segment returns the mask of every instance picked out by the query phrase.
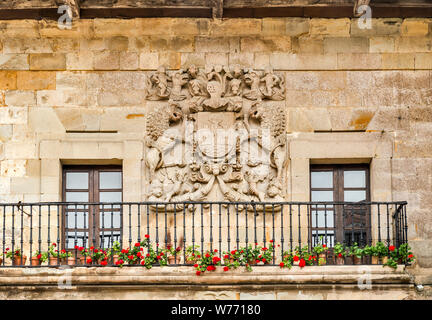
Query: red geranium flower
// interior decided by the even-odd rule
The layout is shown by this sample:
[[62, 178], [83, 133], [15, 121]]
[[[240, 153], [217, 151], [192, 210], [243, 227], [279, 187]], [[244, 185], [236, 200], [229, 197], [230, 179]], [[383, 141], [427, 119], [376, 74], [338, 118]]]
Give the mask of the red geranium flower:
[[92, 261], [92, 260], [89, 256], [86, 261], [89, 265]]
[[139, 247], [140, 245], [141, 244], [137, 242], [136, 244], [135, 242], [135, 247]]
[[236, 250], [234, 250], [230, 252], [232, 253], [230, 254], [234, 255], [236, 252]]
[[196, 274], [198, 277], [201, 273], [202, 272], [198, 270], [197, 272], [196, 270]]
[[257, 263], [259, 263], [261, 261], [257, 259], [256, 262]]
[[52, 246], [56, 247], [56, 243], [52, 243]]
[[224, 255], [224, 259], [229, 259], [229, 255], [225, 254], [227, 255]]
[[79, 251], [82, 251], [84, 248], [83, 247], [79, 247]]
[[122, 248], [121, 253], [125, 253], [123, 254], [128, 253], [128, 250], [127, 249], [123, 249]]
[[73, 248], [78, 249], [79, 249], [79, 246], [78, 245], [74, 245], [76, 246]]
[[197, 268], [198, 266], [198, 264], [194, 264], [194, 267]]
[[216, 249], [214, 249], [214, 252], [217, 253], [219, 251]]
[[341, 252], [340, 254], [339, 252], [338, 257], [340, 257], [341, 259], [342, 255]]
[[300, 267], [304, 267], [306, 264], [305, 260], [303, 258], [301, 259], [300, 260], [299, 265]]
[[222, 269], [225, 271], [229, 271], [229, 267], [227, 266], [226, 266]]
[[206, 253], [205, 257], [208, 258], [210, 257], [210, 254], [208, 253]]
[[261, 260], [265, 263], [267, 260], [264, 258]]
[[141, 252], [138, 252], [137, 255], [137, 257], [141, 257]]
[[280, 265], [281, 268], [283, 268], [285, 264], [283, 263], [285, 262], [281, 262]]
[[104, 261], [101, 261], [101, 265], [103, 266], [106, 266], [107, 265], [107, 261], [106, 260], [102, 260]]
[[324, 247], [322, 248], [326, 248], [327, 247], [326, 244], [321, 245]]
[[37, 259], [41, 259], [42, 255], [40, 254], [38, 254], [37, 257]]
[[411, 255], [408, 255], [408, 258], [413, 258], [413, 254], [409, 254]]
[[145, 238], [149, 239], [147, 238], [151, 237], [147, 234], [145, 236]]
[[133, 255], [129, 255], [128, 258], [129, 260], [133, 260], [134, 258], [134, 256]]
[[299, 262], [299, 257], [298, 256], [294, 256], [293, 259], [293, 260], [297, 262], [298, 260]]
[[390, 247], [389, 245], [389, 250], [392, 251], [394, 251], [395, 250], [395, 246], [391, 245]]
[[66, 251], [67, 250], [63, 249], [62, 248], [61, 253], [66, 253]]
[[97, 253], [98, 251], [98, 249], [94, 249], [94, 252]]
[[263, 251], [267, 251], [269, 249], [267, 247], [263, 247], [262, 250]]
[[161, 258], [161, 256], [158, 255], [157, 258], [159, 261]]
[[150, 257], [150, 254], [148, 253], [147, 252], [146, 257]]
[[272, 243], [275, 241], [273, 240], [268, 241], [271, 243]]
[[141, 263], [141, 265], [144, 265], [145, 264], [145, 260], [142, 260]]

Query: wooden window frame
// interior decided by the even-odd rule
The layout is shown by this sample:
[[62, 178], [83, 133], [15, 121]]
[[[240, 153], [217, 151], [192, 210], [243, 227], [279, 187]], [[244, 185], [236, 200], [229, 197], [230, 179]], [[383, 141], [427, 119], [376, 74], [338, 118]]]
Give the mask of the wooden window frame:
[[[366, 190], [366, 202], [370, 202], [370, 168], [369, 164], [310, 164], [310, 196], [312, 200], [312, 191], [333, 191], [333, 202], [344, 202], [344, 191], [349, 190]], [[345, 238], [344, 234], [347, 227], [344, 224], [343, 212], [347, 207], [344, 205], [335, 205], [331, 211], [334, 211], [334, 224], [333, 228], [327, 227], [327, 230], [333, 229], [335, 237], [334, 242], [345, 242]], [[344, 171], [357, 171], [365, 171], [366, 177], [365, 188], [344, 188]], [[312, 172], [321, 172], [323, 171], [329, 171], [333, 172], [333, 188], [312, 188]], [[371, 239], [371, 221], [370, 208], [366, 207], [369, 212], [366, 212], [366, 223], [365, 227], [366, 231], [366, 239]], [[309, 222], [311, 227], [310, 230], [310, 239], [312, 239], [312, 230], [325, 230], [325, 227], [316, 227], [312, 228], [312, 209]]]
[[[100, 192], [121, 192], [123, 202], [123, 173], [121, 165], [64, 165], [62, 169], [62, 201], [66, 203], [66, 193], [70, 191], [79, 191], [88, 190], [89, 195], [88, 202], [100, 202]], [[82, 211], [87, 210], [88, 214], [88, 224], [87, 228], [66, 228], [66, 211], [67, 205], [64, 205], [62, 209], [62, 225], [61, 227], [63, 236], [62, 243], [63, 248], [66, 248], [67, 230], [71, 230], [79, 232], [88, 232], [88, 246], [93, 246], [98, 248], [100, 245], [100, 234], [101, 230], [107, 233], [115, 231], [120, 232], [120, 239], [123, 234], [123, 219], [122, 206], [118, 209], [113, 209], [113, 211], [119, 211], [120, 217], [120, 228], [101, 228], [99, 216], [101, 211], [98, 204], [87, 209], [81, 209]], [[88, 172], [89, 176], [89, 180], [88, 189], [66, 189], [66, 174], [69, 172]], [[99, 172], [120, 172], [122, 185], [120, 189], [99, 189]], [[111, 207], [106, 209], [111, 209]]]

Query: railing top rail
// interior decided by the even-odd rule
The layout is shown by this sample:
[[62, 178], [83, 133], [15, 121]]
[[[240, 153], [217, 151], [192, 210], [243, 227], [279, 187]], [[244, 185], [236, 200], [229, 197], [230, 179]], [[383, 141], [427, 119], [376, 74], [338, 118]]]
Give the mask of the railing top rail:
[[176, 202], [178, 201], [168, 202], [142, 201], [144, 202], [45, 202], [23, 203], [20, 202], [16, 203], [0, 203], [0, 206], [43, 206], [52, 205], [50, 206], [63, 205], [172, 205], [193, 204], [232, 205], [328, 205], [326, 206], [333, 205], [407, 205], [407, 201], [394, 201], [382, 202], [378, 201], [368, 202], [331, 202], [327, 201], [301, 202], [256, 202], [252, 201], [248, 202], [242, 201], [235, 202], [223, 201], [186, 201]]

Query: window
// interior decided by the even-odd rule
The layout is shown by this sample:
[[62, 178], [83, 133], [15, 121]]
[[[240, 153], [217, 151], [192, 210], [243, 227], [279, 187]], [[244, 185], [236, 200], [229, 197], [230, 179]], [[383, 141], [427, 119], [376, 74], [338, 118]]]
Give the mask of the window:
[[121, 167], [117, 166], [64, 166], [63, 171], [63, 202], [75, 202], [77, 203], [65, 206], [63, 212], [64, 247], [67, 249], [73, 249], [75, 245], [87, 247], [89, 246], [102, 247], [106, 248], [111, 247], [114, 241], [119, 241], [122, 230], [122, 218], [121, 205], [117, 204], [109, 204], [91, 205], [83, 203], [106, 202], [122, 202], [122, 174]]
[[348, 246], [355, 242], [359, 244], [366, 244], [368, 239], [370, 239], [370, 215], [369, 208], [363, 203], [370, 201], [369, 188], [369, 166], [363, 165], [311, 165], [310, 176], [311, 201], [330, 202], [352, 202], [352, 204], [335, 205], [331, 204], [324, 204], [311, 206], [310, 215], [312, 230], [311, 238], [314, 246], [322, 235], [324, 242], [331, 246], [336, 242], [345, 242]]

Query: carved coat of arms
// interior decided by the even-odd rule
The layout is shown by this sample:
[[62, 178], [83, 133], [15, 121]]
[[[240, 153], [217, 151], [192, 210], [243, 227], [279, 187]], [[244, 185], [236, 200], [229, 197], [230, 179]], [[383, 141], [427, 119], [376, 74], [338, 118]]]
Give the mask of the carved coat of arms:
[[268, 69], [262, 71], [243, 69], [237, 66], [229, 68], [218, 66], [202, 69], [192, 66], [185, 70], [179, 70], [168, 73], [162, 66], [147, 79], [147, 99], [155, 102], [155, 107], [148, 115], [146, 125], [146, 162], [149, 185], [147, 197], [149, 201], [169, 202], [196, 201], [254, 201], [267, 202], [282, 201], [284, 197], [284, 185], [286, 161], [286, 117], [284, 109], [285, 89], [284, 77]]

